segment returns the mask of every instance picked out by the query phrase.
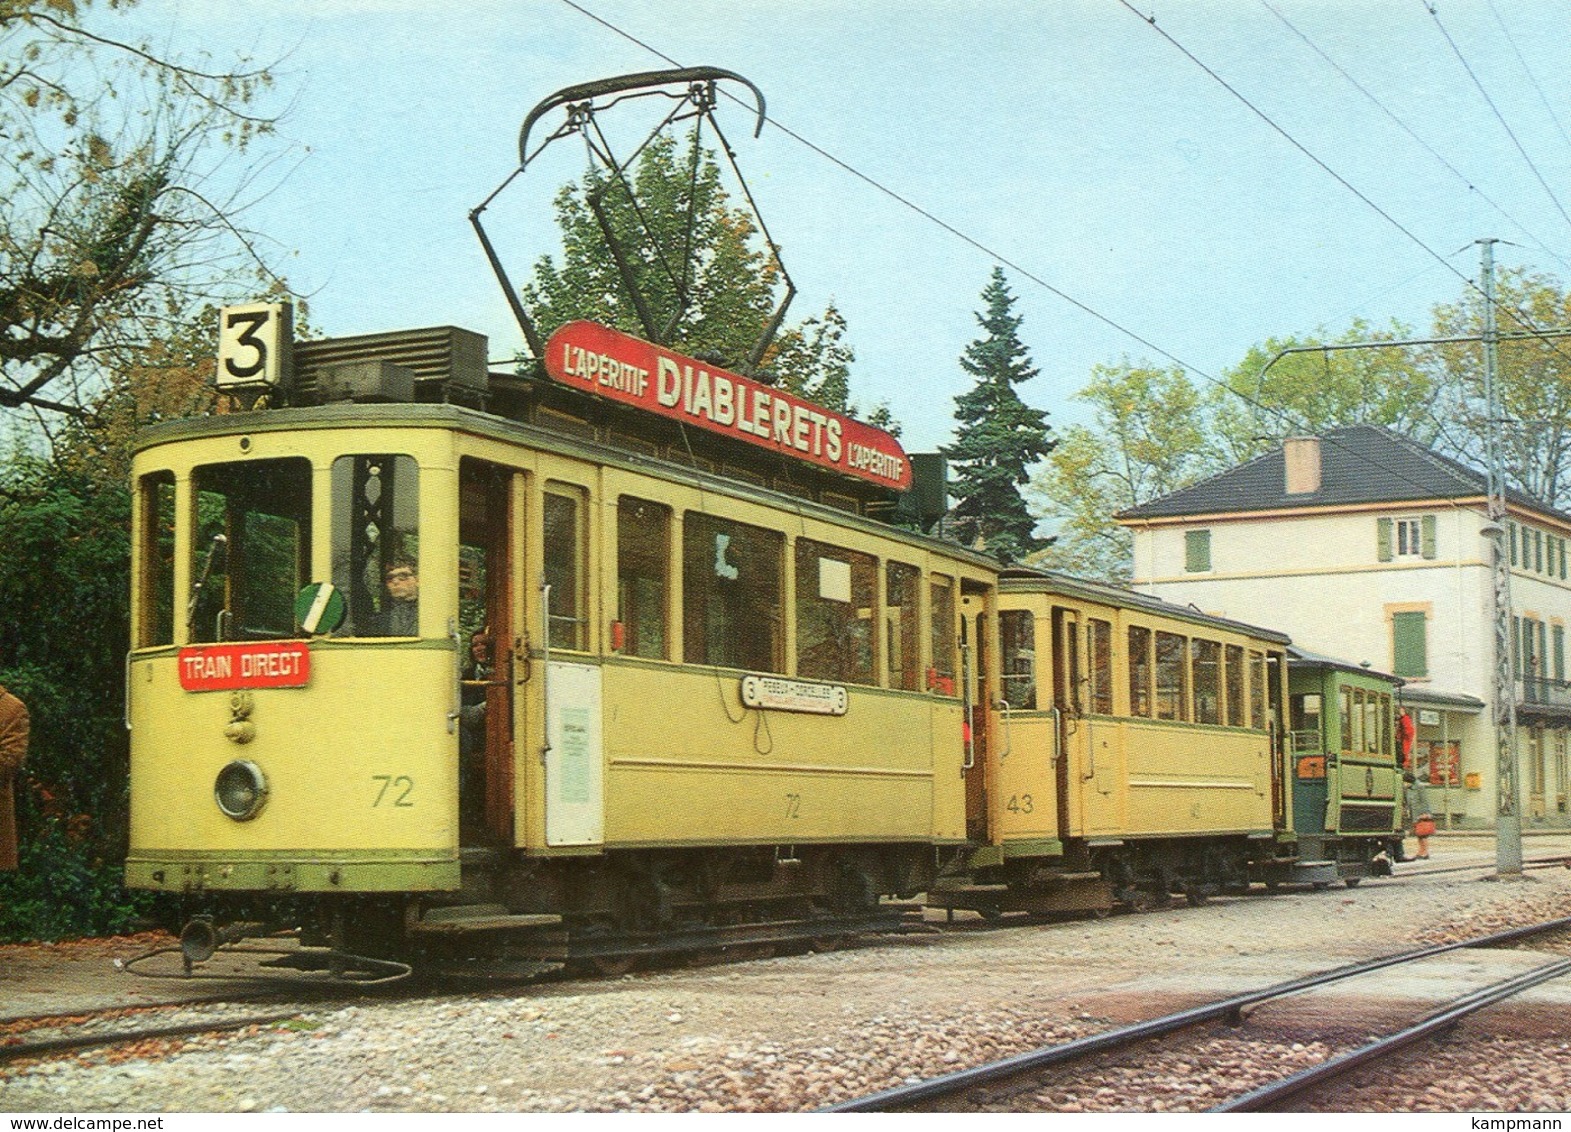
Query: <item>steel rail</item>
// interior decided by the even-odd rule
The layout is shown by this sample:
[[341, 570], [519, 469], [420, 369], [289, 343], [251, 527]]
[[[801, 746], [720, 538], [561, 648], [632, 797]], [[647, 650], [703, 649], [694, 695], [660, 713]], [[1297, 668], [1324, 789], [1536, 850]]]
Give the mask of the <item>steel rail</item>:
[[1449, 1028], [1471, 1014], [1496, 1004], [1523, 991], [1571, 972], [1571, 957], [1518, 975], [1461, 997], [1403, 1030], [1211, 1108], [1207, 1112], [1231, 1112], [1260, 1111], [1282, 1102], [1313, 1086], [1343, 1075], [1359, 1066], [1392, 1053], [1441, 1030]]
[[219, 1019], [134, 1030], [102, 1031], [0, 1046], [0, 1062], [48, 1055], [101, 1046], [206, 1033], [222, 1032], [256, 1026], [267, 1025], [299, 1017], [301, 1010], [296, 1010], [228, 1019]]
[[822, 1112], [857, 1112], [890, 1111], [949, 1096], [967, 1089], [1085, 1057], [1091, 1054], [1125, 1046], [1207, 1022], [1240, 1018], [1243, 1010], [1259, 1003], [1382, 969], [1462, 949], [1497, 946], [1557, 930], [1571, 929], [1571, 916], [1462, 941], [1433, 945], [1380, 957], [1305, 976], [1168, 1015], [887, 1090], [822, 1108]]

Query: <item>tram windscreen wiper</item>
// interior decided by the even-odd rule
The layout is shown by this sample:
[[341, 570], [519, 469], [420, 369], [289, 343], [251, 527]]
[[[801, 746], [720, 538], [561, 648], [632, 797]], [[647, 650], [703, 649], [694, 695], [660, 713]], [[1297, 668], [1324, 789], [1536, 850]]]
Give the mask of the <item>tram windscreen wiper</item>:
[[[201, 597], [216, 564], [221, 569], [225, 568], [222, 558], [226, 557], [228, 538], [223, 532], [217, 532], [213, 537], [199, 577], [193, 585], [188, 605], [187, 624], [188, 638], [195, 640], [195, 622]], [[222, 620], [229, 612], [226, 607], [219, 612], [219, 620], [215, 626], [215, 639], [223, 640]]]

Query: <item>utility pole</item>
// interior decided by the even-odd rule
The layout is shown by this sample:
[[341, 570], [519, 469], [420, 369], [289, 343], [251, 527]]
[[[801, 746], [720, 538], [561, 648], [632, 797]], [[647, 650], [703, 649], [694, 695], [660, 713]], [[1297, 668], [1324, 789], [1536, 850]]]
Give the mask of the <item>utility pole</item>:
[[1481, 288], [1483, 295], [1483, 349], [1486, 414], [1487, 512], [1492, 533], [1494, 641], [1494, 711], [1497, 758], [1497, 875], [1502, 878], [1520, 878], [1522, 871], [1521, 827], [1517, 770], [1514, 641], [1510, 588], [1511, 572], [1505, 540], [1509, 532], [1501, 437], [1502, 415], [1497, 386], [1497, 354], [1498, 336], [1494, 303], [1493, 238], [1477, 240], [1481, 247]]

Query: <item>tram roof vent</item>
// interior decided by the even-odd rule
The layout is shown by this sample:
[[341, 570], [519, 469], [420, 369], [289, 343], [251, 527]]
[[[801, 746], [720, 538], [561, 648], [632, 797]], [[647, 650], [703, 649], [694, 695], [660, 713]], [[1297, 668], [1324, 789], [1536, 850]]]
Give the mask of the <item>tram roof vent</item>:
[[486, 336], [452, 326], [438, 327], [296, 342], [293, 349], [297, 392], [318, 400], [469, 400], [486, 393], [488, 380]]
[[316, 384], [317, 397], [324, 402], [346, 401], [369, 402], [409, 402], [415, 400], [415, 373], [408, 368], [380, 360], [354, 362], [327, 367], [318, 374]]

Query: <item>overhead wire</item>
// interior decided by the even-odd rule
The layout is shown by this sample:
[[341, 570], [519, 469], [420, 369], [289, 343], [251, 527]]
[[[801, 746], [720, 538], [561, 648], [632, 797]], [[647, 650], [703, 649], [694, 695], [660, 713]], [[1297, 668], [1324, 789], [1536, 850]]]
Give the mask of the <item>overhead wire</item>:
[[1560, 136], [1567, 146], [1571, 149], [1571, 139], [1568, 135], [1536, 75], [1522, 53], [1515, 39], [1493, 0], [1486, 0], [1493, 16], [1506, 41], [1510, 45], [1530, 83], [1534, 88], [1545, 110]]
[[1284, 15], [1268, 0], [1261, 0], [1261, 5], [1318, 56], [1449, 172], [1466, 186], [1469, 192], [1474, 193], [1526, 236], [1545, 253], [1571, 269], [1571, 263], [1550, 248], [1523, 224], [1424, 139], [1398, 115]]
[[1440, 18], [1437, 5], [1430, 0], [1420, 0], [1433, 19], [1437, 27], [1491, 111], [1568, 226], [1571, 226], [1571, 217], [1505, 118]]
[[[1242, 400], [1256, 410], [1293, 430], [1299, 424], [1288, 410], [1263, 403], [1203, 369], [1188, 362], [1051, 283], [840, 158], [768, 115], [766, 120], [785, 135], [862, 182], [1091, 317], [1180, 367]], [[1202, 61], [1156, 25], [1154, 17], [1145, 17], [1126, 0], [1120, 2], [1248, 107], [1282, 137], [1471, 288], [1479, 291], [1477, 284], [1298, 141]], [[566, 6], [672, 66], [682, 67], [679, 61], [574, 0], [560, 0]], [[1430, 495], [1433, 489], [1396, 469], [1355, 451], [1329, 436], [1324, 439], [1355, 457], [1408, 483]], [[1503, 307], [1526, 330], [1541, 333], [1526, 317]], [[741, 102], [733, 93], [723, 92], [734, 101]], [[1456, 507], [1456, 497], [1446, 497]]]

